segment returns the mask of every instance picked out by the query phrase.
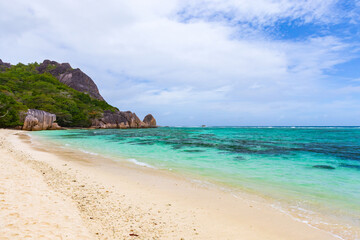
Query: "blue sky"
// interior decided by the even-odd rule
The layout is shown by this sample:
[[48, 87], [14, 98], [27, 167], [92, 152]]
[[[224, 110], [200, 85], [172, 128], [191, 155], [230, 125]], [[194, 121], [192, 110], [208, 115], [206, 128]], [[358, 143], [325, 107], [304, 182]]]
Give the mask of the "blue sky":
[[31, 1], [0, 1], [0, 59], [13, 64], [20, 62], [25, 63], [50, 59], [62, 62], [69, 62], [74, 67], [79, 67], [97, 83], [101, 93], [108, 102], [122, 110], [132, 110], [142, 117], [152, 112], [160, 125], [286, 125], [360, 125], [360, 0], [341, 1], [329, 0], [252, 0], [153, 0], [62, 1], [56, 2], [35, 0]]

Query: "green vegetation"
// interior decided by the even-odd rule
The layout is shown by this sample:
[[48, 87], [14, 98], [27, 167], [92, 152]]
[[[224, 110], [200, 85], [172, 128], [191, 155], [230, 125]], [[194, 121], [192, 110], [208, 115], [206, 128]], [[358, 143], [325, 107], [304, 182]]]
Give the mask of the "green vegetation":
[[89, 127], [93, 118], [99, 117], [104, 110], [109, 110], [113, 111], [118, 110], [111, 106], [104, 101], [97, 100], [92, 98], [88, 95], [75, 90], [67, 86], [48, 73], [40, 74], [36, 71], [37, 63], [27, 65], [21, 64], [14, 66], [0, 73], [0, 127], [13, 127], [22, 125], [20, 118], [21, 114], [31, 108], [42, 110], [56, 114], [59, 125], [66, 127]]

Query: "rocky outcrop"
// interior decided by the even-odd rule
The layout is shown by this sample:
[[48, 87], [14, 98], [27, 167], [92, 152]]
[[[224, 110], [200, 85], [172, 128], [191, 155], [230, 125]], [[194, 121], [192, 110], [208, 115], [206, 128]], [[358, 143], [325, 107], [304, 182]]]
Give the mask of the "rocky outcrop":
[[[87, 75], [79, 69], [73, 69], [69, 63], [59, 63], [55, 61], [45, 60], [35, 68], [39, 74], [48, 73], [56, 77], [59, 81], [76, 90], [87, 94], [93, 98], [98, 100], [105, 101], [103, 97], [101, 96], [97, 87], [93, 80]], [[97, 118], [92, 120], [92, 127], [97, 128], [143, 128], [156, 127], [156, 119], [149, 113], [142, 122], [136, 114], [129, 111], [119, 111], [115, 107], [116, 111], [104, 111], [99, 118], [98, 109], [94, 110], [96, 117]], [[19, 112], [21, 121], [24, 122], [23, 127], [19, 126], [17, 127], [25, 130], [33, 131], [36, 130], [61, 129], [56, 122], [56, 115], [44, 111], [33, 109], [29, 109], [28, 112]], [[10, 63], [4, 63], [0, 58], [0, 72], [4, 71], [12, 66]], [[95, 117], [94, 115], [89, 113], [88, 117]], [[64, 121], [64, 127], [66, 124]]]
[[76, 90], [88, 94], [92, 97], [96, 99], [104, 101], [103, 97], [100, 94], [97, 86], [92, 79], [78, 68], [74, 69], [71, 67], [69, 63], [59, 63], [55, 61], [45, 60], [36, 68], [39, 73], [43, 73], [47, 72], [51, 74], [56, 77], [59, 81]]
[[11, 64], [10, 63], [6, 63], [2, 62], [1, 58], [0, 60], [0, 71], [5, 71], [6, 69], [11, 67]]
[[33, 109], [29, 109], [25, 115], [24, 124], [22, 128], [24, 130], [30, 131], [49, 130], [58, 130], [62, 128], [55, 122], [56, 120], [56, 115], [41, 110]]
[[[92, 126], [94, 128], [143, 128], [156, 127], [156, 121], [151, 115], [152, 119], [151, 124], [147, 123], [144, 122], [139, 119], [136, 114], [129, 111], [124, 112], [122, 111], [117, 111], [113, 112], [109, 111], [105, 111], [102, 117], [93, 121]], [[148, 119], [150, 118], [149, 116]]]
[[146, 124], [149, 127], [156, 127], [157, 125], [156, 121], [152, 114], [147, 114], [149, 115], [146, 115], [143, 121], [145, 125]]
[[[101, 96], [97, 87], [93, 80], [79, 69], [73, 69], [69, 63], [59, 63], [55, 61], [45, 60], [36, 68], [39, 73], [43, 73], [47, 72], [51, 74], [56, 77], [59, 81], [76, 90], [82, 92], [89, 94], [93, 98], [104, 101], [103, 97]], [[97, 128], [137, 128], [156, 127], [156, 121], [154, 117], [150, 114], [145, 117], [143, 122], [138, 118], [136, 114], [129, 111], [124, 112], [122, 111], [110, 112], [112, 111], [105, 111], [102, 117], [97, 119], [93, 120], [92, 127]]]

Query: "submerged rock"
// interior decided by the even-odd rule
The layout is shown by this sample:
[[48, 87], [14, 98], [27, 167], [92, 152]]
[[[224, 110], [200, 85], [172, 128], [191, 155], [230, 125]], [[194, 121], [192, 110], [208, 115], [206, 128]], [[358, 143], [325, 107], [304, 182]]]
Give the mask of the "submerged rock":
[[22, 128], [22, 130], [32, 131], [49, 130], [58, 130], [62, 128], [56, 123], [55, 124], [56, 119], [56, 115], [41, 110], [33, 109], [29, 109], [26, 114], [26, 116], [24, 120], [24, 124]]
[[314, 165], [313, 168], [317, 168], [330, 170], [334, 170], [335, 168], [335, 167], [328, 165]]
[[352, 164], [341, 163], [339, 166], [343, 167], [348, 168], [359, 170], [360, 170], [360, 165], [356, 165]]

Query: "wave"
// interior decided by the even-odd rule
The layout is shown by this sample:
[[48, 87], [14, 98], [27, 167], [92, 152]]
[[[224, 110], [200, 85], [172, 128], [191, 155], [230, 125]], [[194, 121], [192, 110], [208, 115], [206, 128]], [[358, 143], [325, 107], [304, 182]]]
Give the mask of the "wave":
[[79, 149], [80, 151], [85, 153], [88, 154], [95, 155], [99, 155], [99, 154], [91, 152], [81, 149]]
[[149, 164], [142, 162], [139, 161], [133, 158], [129, 159], [126, 160], [137, 165], [150, 168], [155, 169], [156, 169], [155, 167]]
[[[334, 231], [325, 230], [317, 225], [330, 225], [334, 226], [339, 224], [331, 224], [327, 222], [323, 221], [323, 219], [314, 216], [315, 212], [296, 206], [291, 206], [292, 210], [288, 210], [284, 208], [277, 204], [271, 204], [270, 206], [275, 209], [290, 217], [294, 220], [305, 224], [312, 228], [320, 230], [328, 233], [334, 237], [339, 239], [342, 240], [347, 240], [338, 234], [333, 232]], [[342, 230], [342, 235], [345, 235], [350, 234], [352, 233], [343, 229]], [[293, 210], [298, 211], [297, 213], [293, 212], [295, 211]]]

